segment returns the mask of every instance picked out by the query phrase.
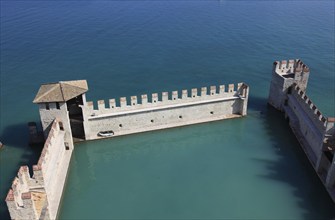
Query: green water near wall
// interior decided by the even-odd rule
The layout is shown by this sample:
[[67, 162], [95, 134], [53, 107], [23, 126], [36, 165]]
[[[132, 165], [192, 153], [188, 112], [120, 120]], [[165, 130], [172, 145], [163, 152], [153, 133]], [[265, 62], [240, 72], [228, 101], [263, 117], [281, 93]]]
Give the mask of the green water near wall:
[[[317, 177], [313, 175], [313, 170], [299, 148], [293, 135], [289, 132], [289, 128], [283, 120], [272, 118], [279, 115], [274, 112], [268, 113], [250, 112], [248, 117], [167, 130], [141, 134], [94, 142], [94, 147], [89, 143], [79, 144], [74, 154], [60, 218], [78, 218], [82, 219], [105, 218], [108, 210], [113, 218], [140, 219], [159, 219], [163, 217], [170, 219], [208, 218], [247, 219], [251, 218], [262, 219], [303, 219], [329, 216], [333, 207]], [[263, 139], [259, 141], [259, 135], [263, 135]], [[82, 209], [89, 204], [89, 209]], [[274, 129], [272, 122], [277, 123]]]
[[211, 1], [127, 1], [123, 2], [113, 1], [55, 1], [51, 2], [31, 1], [1, 1], [1, 76], [0, 139], [7, 145], [0, 152], [0, 179], [1, 219], [9, 219], [4, 199], [20, 165], [34, 164], [40, 153], [28, 147], [27, 122], [39, 120], [37, 107], [31, 103], [41, 83], [63, 80], [87, 79], [89, 85], [88, 100], [95, 100], [205, 86], [233, 83], [244, 81], [250, 85], [250, 94], [248, 117], [116, 138], [109, 140], [89, 142], [76, 145], [63, 198], [60, 214], [61, 219], [132, 218], [200, 218], [329, 219], [335, 216], [334, 206], [303, 153], [299, 145], [281, 114], [267, 107], [266, 103], [271, 77], [272, 61], [282, 59], [301, 58], [311, 69], [308, 94], [324, 115], [334, 115], [334, 1]]

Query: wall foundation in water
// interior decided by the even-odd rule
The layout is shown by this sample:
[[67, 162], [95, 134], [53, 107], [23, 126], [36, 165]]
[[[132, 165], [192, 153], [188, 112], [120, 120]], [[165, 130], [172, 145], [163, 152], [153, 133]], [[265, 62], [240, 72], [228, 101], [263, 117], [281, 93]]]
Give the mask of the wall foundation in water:
[[300, 60], [289, 60], [288, 62], [284, 60], [280, 62], [278, 61], [274, 62], [268, 103], [277, 109], [285, 113], [285, 117], [288, 121], [291, 128], [298, 140], [305, 153], [324, 185], [333, 201], [335, 202], [335, 159], [334, 155], [335, 149], [335, 129], [334, 125], [335, 117], [325, 117], [312, 101], [306, 94], [308, 80], [310, 71], [308, 67]]
[[[148, 95], [142, 95], [138, 103], [137, 96], [132, 96], [130, 100], [122, 97], [117, 105], [115, 99], [110, 99], [108, 108], [103, 100], [97, 101], [98, 109], [94, 108], [93, 102], [87, 102], [85, 93], [88, 89], [86, 80], [76, 80], [45, 84], [41, 86], [33, 102], [39, 105], [39, 110], [45, 141], [41, 155], [37, 164], [33, 166], [33, 175], [30, 176], [28, 166], [22, 166], [14, 180], [12, 186], [7, 195], [6, 200], [11, 219], [56, 219], [74, 146], [74, 141], [92, 140], [136, 133], [156, 130], [226, 119], [242, 117], [246, 115], [249, 91], [249, 87], [244, 83], [239, 83], [236, 87], [230, 83], [226, 90], [224, 86], [203, 87], [199, 90], [194, 87], [189, 94], [188, 90], [182, 90], [182, 94], [175, 90], [171, 93], [164, 92], [160, 95], [154, 92], [148, 100]], [[36, 136], [35, 126], [31, 125], [31, 135]]]

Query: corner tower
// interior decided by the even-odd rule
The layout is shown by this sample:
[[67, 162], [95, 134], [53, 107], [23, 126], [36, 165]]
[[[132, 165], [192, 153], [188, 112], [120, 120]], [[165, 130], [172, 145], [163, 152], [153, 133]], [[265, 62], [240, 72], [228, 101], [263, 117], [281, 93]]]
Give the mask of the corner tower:
[[268, 103], [277, 109], [281, 111], [283, 110], [282, 106], [285, 104], [286, 94], [290, 94], [291, 90], [291, 86], [295, 83], [304, 92], [306, 92], [309, 75], [310, 72], [308, 67], [299, 59], [294, 60], [290, 60], [287, 62], [286, 60], [274, 62], [272, 72], [272, 78], [270, 87], [270, 91], [268, 101]]
[[84, 93], [88, 91], [87, 80], [77, 80], [73, 81], [61, 81], [57, 83], [42, 84], [33, 102], [39, 105], [39, 109], [40, 117], [45, 137], [47, 137], [51, 126], [54, 120], [57, 118], [61, 121], [60, 127], [65, 130], [65, 139], [72, 145], [73, 141], [73, 137], [80, 139], [85, 139], [83, 123], [83, 119], [82, 110], [80, 106], [81, 105], [86, 102], [86, 97]]

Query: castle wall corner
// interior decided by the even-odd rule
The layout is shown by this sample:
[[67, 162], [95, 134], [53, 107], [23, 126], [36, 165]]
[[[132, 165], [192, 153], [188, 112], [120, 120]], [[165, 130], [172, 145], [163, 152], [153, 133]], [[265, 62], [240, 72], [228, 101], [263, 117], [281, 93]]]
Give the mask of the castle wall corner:
[[13, 182], [12, 186], [7, 195], [6, 202], [12, 219], [56, 219], [65, 182], [69, 164], [73, 149], [72, 149], [65, 145], [66, 141], [65, 137], [66, 133], [60, 125], [62, 123], [59, 119], [55, 119], [49, 127], [49, 133], [48, 135], [37, 164], [33, 166], [33, 176], [30, 178], [29, 169], [27, 166], [21, 166]]

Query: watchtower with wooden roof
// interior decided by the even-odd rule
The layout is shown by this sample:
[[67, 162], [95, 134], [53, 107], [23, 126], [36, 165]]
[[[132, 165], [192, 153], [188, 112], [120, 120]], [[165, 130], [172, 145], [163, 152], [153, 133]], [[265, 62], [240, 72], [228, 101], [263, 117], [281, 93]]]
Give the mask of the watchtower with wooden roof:
[[87, 81], [85, 80], [76, 80], [72, 81], [62, 81], [55, 83], [42, 84], [33, 102], [34, 103], [38, 104], [41, 121], [45, 137], [47, 137], [51, 126], [53, 122], [56, 118], [61, 122], [61, 129], [64, 129], [66, 138], [69, 140], [70, 145], [72, 145], [73, 141], [72, 137], [79, 139], [85, 139], [85, 134], [83, 124], [83, 119], [82, 110], [80, 106], [86, 102], [86, 98], [85, 94], [88, 90]]

